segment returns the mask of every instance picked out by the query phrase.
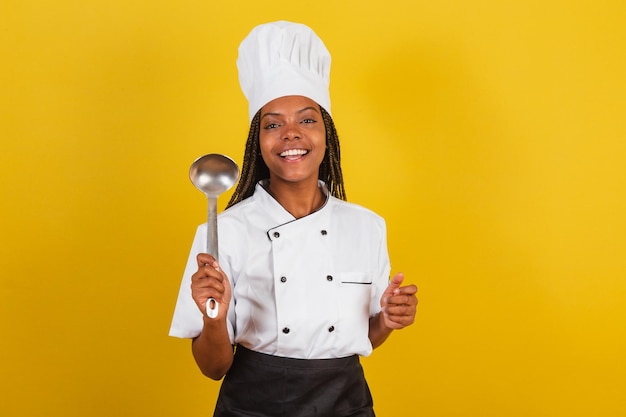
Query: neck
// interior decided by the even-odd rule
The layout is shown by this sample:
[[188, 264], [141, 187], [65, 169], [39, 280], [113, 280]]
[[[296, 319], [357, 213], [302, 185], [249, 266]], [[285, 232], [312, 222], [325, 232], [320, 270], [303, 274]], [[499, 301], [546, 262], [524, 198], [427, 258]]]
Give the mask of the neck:
[[317, 180], [313, 181], [293, 183], [272, 179], [269, 183], [266, 188], [269, 193], [291, 214], [296, 218], [302, 218], [320, 209], [323, 205], [325, 201], [325, 197], [321, 189], [319, 188]]

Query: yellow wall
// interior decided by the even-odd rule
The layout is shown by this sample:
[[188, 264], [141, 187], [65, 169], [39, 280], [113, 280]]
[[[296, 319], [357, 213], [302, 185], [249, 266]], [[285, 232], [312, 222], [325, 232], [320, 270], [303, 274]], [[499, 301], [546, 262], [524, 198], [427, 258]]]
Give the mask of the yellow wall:
[[416, 326], [398, 333], [364, 362], [380, 416], [626, 416], [626, 98], [626, 6], [622, 0], [588, 1], [413, 0], [376, 2], [348, 1], [290, 2], [165, 0], [4, 0], [0, 6], [0, 231], [0, 416], [210, 416], [219, 384], [203, 378], [194, 366], [188, 342], [166, 337], [182, 270], [196, 224], [203, 222], [207, 204], [186, 178], [190, 162], [205, 152], [223, 152], [240, 162], [247, 130], [246, 103], [239, 90], [234, 62], [238, 43], [256, 23], [285, 18], [310, 24], [325, 41], [334, 58], [331, 85], [334, 116], [341, 136], [349, 199], [374, 209], [388, 219], [392, 265], [420, 287], [420, 306]]

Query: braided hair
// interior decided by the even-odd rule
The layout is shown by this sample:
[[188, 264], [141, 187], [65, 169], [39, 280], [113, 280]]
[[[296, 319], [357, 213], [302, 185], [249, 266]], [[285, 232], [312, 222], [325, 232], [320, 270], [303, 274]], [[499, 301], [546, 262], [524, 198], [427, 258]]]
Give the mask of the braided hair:
[[[260, 135], [260, 116], [261, 110], [259, 110], [252, 120], [245, 149], [241, 178], [226, 208], [227, 208], [251, 196], [258, 181], [269, 178], [269, 170], [261, 155], [259, 139]], [[320, 106], [320, 108], [326, 131], [326, 151], [319, 169], [318, 178], [325, 182], [331, 195], [342, 200], [347, 200], [345, 192], [340, 161], [340, 148], [338, 135], [332, 118], [328, 112]]]

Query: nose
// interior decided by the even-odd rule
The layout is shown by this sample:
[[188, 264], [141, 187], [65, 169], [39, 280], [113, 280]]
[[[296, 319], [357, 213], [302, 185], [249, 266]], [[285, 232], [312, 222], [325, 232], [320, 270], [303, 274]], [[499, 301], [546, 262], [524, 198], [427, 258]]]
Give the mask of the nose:
[[301, 139], [302, 135], [301, 131], [299, 130], [297, 125], [293, 123], [290, 123], [285, 125], [285, 129], [282, 133], [282, 137], [285, 141]]

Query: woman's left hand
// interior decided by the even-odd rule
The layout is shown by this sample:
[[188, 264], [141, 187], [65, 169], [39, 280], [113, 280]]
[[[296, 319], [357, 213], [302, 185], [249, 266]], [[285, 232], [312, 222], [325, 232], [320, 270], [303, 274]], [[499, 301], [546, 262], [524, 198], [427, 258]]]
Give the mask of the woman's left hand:
[[416, 285], [401, 286], [404, 279], [404, 273], [399, 273], [394, 276], [389, 285], [383, 294], [380, 301], [384, 323], [389, 329], [401, 329], [410, 325], [414, 322], [418, 300], [416, 295], [417, 289]]

